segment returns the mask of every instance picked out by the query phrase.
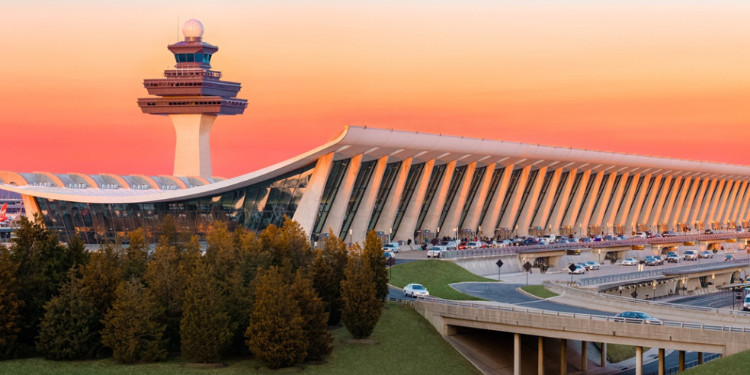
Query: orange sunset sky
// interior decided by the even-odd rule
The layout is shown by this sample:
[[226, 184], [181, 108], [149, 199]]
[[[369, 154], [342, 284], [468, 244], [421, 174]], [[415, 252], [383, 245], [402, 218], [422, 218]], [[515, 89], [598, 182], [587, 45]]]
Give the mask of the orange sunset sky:
[[214, 125], [211, 142], [214, 175], [228, 177], [244, 174], [309, 150], [336, 136], [346, 125], [358, 125], [730, 163], [750, 165], [750, 2], [744, 1], [471, 1], [410, 0], [392, 1], [227, 1], [182, 1], [10, 0], [0, 3], [2, 60], [0, 72], [0, 170], [171, 175], [175, 133], [168, 118], [142, 114], [135, 101], [147, 95], [141, 80], [159, 77], [175, 63], [166, 46], [177, 41], [180, 25], [189, 18], [198, 18], [205, 26], [204, 41], [220, 46], [211, 63], [227, 80], [243, 83], [239, 97], [250, 100], [244, 115], [218, 118]]

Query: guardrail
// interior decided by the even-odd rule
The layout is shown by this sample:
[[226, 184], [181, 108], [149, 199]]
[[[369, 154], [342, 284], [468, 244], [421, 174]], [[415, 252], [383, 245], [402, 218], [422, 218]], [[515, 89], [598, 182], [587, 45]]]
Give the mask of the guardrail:
[[[586, 248], [602, 248], [650, 244], [659, 244], [676, 242], [697, 241], [725, 240], [732, 238], [750, 238], [750, 232], [728, 232], [726, 233], [704, 234], [681, 235], [669, 237], [645, 238], [632, 238], [624, 240], [582, 242], [541, 245], [528, 245], [510, 246], [498, 248], [493, 248], [445, 251], [452, 254], [446, 256], [446, 258], [454, 258], [475, 257], [512, 254], [540, 251], [559, 250], [570, 250]], [[492, 253], [498, 249], [508, 249], [506, 253]]]
[[750, 258], [746, 259], [735, 259], [719, 263], [700, 263], [689, 265], [644, 271], [640, 271], [625, 273], [603, 276], [581, 278], [578, 282], [579, 286], [583, 286], [638, 279], [645, 278], [652, 278], [658, 276], [671, 275], [699, 271], [718, 270], [733, 267], [738, 265], [748, 267], [750, 267]]
[[739, 311], [699, 306], [677, 304], [666, 302], [662, 302], [650, 300], [636, 299], [624, 296], [620, 296], [608, 294], [604, 294], [577, 288], [559, 282], [549, 281], [544, 281], [542, 285], [551, 286], [565, 290], [565, 293], [569, 293], [581, 295], [587, 297], [594, 297], [608, 299], [616, 301], [627, 301], [625, 302], [654, 306], [659, 306], [685, 310], [691, 310], [705, 312], [711, 312], [726, 315], [746, 317], [750, 317], [750, 312]]
[[[418, 297], [415, 301], [474, 308], [489, 310], [516, 312], [546, 316], [566, 317], [570, 318], [603, 321], [618, 323], [624, 323], [649, 324], [644, 321], [639, 319], [631, 319], [617, 318], [613, 316], [565, 312], [519, 307], [514, 305], [510, 306], [491, 304], [484, 304], [462, 301], [447, 300], [433, 297]], [[672, 327], [718, 331], [727, 332], [750, 333], [750, 328], [688, 322], [662, 320], [660, 325], [665, 326]], [[397, 300], [390, 297], [391, 301]]]
[[[703, 364], [710, 361], [721, 357], [721, 354], [715, 353], [704, 355], [703, 360]], [[667, 375], [676, 374], [680, 373], [679, 366], [674, 366], [666, 369], [665, 374]], [[696, 366], [699, 364], [697, 360], [693, 360], [685, 363], [685, 370]], [[652, 372], [644, 373], [644, 375], [657, 375], [660, 373], [658, 372]]]

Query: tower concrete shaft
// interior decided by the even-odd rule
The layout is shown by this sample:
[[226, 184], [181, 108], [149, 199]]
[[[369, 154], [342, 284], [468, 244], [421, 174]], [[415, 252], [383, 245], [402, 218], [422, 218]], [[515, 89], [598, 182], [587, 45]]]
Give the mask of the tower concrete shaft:
[[177, 114], [169, 116], [174, 126], [176, 134], [176, 140], [174, 166], [173, 176], [200, 176], [206, 178], [212, 178], [212, 173], [210, 147], [210, 133], [213, 123], [217, 116], [206, 114]]

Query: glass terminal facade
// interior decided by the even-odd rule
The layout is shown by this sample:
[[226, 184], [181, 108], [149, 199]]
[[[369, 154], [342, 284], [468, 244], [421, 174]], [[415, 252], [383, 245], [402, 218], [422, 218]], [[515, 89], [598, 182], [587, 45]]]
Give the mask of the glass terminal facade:
[[293, 217], [301, 198], [306, 190], [314, 168], [314, 163], [275, 178], [214, 196], [167, 202], [115, 204], [80, 203], [40, 198], [36, 198], [47, 227], [59, 233], [60, 241], [68, 241], [76, 234], [88, 243], [99, 243], [114, 242], [118, 237], [125, 238], [128, 232], [142, 227], [147, 238], [155, 242], [161, 234], [162, 219], [167, 215], [173, 215], [179, 231], [205, 239], [215, 221], [224, 221], [231, 230], [241, 227], [256, 231], [261, 230], [271, 224], [279, 226], [283, 223], [284, 216]]

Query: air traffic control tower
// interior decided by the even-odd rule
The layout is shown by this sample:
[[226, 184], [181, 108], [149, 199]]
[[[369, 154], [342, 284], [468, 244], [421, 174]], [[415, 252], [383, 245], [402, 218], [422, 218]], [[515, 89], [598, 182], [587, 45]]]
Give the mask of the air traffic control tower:
[[220, 72], [211, 70], [210, 62], [213, 54], [218, 51], [218, 47], [202, 41], [203, 27], [199, 20], [192, 19], [185, 22], [182, 30], [185, 40], [168, 46], [169, 50], [173, 53], [176, 61], [175, 70], [165, 70], [163, 79], [144, 79], [144, 86], [149, 94], [158, 97], [138, 98], [138, 104], [144, 113], [158, 115], [169, 115], [176, 130], [176, 141], [173, 176], [200, 176], [206, 178], [212, 177], [210, 154], [210, 133], [212, 124], [218, 115], [234, 115], [243, 113], [247, 105], [247, 100], [235, 98], [241, 87], [241, 83], [222, 81]]

